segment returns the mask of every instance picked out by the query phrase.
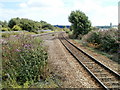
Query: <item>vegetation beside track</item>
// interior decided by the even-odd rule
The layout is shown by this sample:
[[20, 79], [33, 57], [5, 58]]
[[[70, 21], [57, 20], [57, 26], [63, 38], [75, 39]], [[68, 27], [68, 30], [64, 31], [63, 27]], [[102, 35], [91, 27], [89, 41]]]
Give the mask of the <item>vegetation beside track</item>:
[[50, 75], [47, 63], [47, 59], [48, 57], [46, 48], [43, 45], [43, 41], [39, 38], [41, 37], [31, 37], [31, 35], [28, 35], [21, 34], [17, 35], [11, 36], [8, 38], [2, 38], [2, 74], [2, 88], [54, 88], [59, 87], [57, 83], [55, 83], [60, 81], [57, 78], [53, 77]]
[[119, 35], [119, 30], [111, 28], [108, 30], [99, 30], [96, 28], [91, 26], [91, 25], [90, 21], [89, 21], [87, 16], [82, 12], [78, 10], [74, 11], [73, 10], [68, 18], [69, 22], [71, 23], [70, 30], [71, 31], [66, 31], [66, 33], [68, 33], [70, 38], [73, 39], [78, 39], [81, 43], [82, 44], [85, 46], [90, 47], [94, 49], [98, 52], [100, 51], [101, 52], [105, 54], [103, 55], [106, 55], [111, 59], [119, 63], [120, 63], [120, 58], [119, 54], [120, 52], [119, 48], [120, 40], [118, 33]]
[[106, 30], [102, 31], [98, 30], [93, 30], [91, 31], [87, 34], [82, 36], [81, 38], [81, 36], [75, 39], [73, 34], [70, 30], [68, 33], [69, 37], [74, 40], [86, 47], [88, 47], [92, 50], [93, 50], [98, 53], [106, 56], [112, 60], [118, 63], [120, 63], [120, 59], [119, 54], [120, 53], [119, 48], [119, 42], [120, 44], [118, 34], [120, 33], [118, 33], [119, 31], [117, 30], [112, 29], [105, 31]]

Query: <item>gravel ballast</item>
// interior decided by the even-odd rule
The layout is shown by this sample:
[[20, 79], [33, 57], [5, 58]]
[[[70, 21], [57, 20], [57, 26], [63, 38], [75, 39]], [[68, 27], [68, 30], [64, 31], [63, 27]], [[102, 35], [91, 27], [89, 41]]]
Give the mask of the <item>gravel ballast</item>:
[[65, 48], [57, 37], [59, 36], [56, 34], [52, 35], [43, 36], [44, 42], [44, 43], [48, 48], [48, 53], [49, 57], [48, 62], [49, 68], [51, 72], [52, 73], [57, 76], [58, 76], [62, 83], [61, 87], [64, 88], [98, 88], [99, 86], [88, 73], [72, 56]]

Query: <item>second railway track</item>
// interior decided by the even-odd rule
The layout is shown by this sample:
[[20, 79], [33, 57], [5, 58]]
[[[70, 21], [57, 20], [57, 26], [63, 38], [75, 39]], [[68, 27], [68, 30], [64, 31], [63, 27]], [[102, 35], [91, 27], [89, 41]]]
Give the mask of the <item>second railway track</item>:
[[77, 47], [63, 36], [62, 32], [60, 35], [59, 33], [59, 38], [61, 42], [65, 47], [73, 56], [85, 69], [89, 72], [104, 89], [110, 89], [108, 88], [115, 89], [120, 89], [120, 82], [119, 84], [120, 80], [120, 75], [116, 72], [106, 66], [98, 61], [98, 60], [95, 59], [91, 56], [87, 54], [79, 48]]

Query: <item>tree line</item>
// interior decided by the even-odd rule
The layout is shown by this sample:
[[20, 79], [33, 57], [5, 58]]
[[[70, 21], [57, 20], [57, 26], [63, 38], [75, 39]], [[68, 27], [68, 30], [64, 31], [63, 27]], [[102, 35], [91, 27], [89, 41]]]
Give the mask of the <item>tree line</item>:
[[54, 28], [55, 27], [50, 24], [46, 22], [41, 20], [40, 22], [31, 20], [26, 18], [20, 18], [16, 17], [18, 18], [13, 18], [9, 21], [8, 22], [6, 21], [0, 21], [0, 24], [2, 28], [2, 31], [19, 31], [23, 30], [31, 32], [35, 32], [39, 30], [44, 30], [48, 29], [53, 30]]

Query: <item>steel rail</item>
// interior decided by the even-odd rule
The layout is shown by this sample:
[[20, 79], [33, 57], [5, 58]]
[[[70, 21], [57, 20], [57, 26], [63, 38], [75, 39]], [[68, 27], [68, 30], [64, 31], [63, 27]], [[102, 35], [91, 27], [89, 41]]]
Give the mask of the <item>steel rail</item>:
[[[63, 42], [60, 38], [59, 39], [64, 46], [71, 54], [85, 69], [92, 75], [101, 86], [105, 89], [109, 90], [107, 86], [102, 82], [101, 83], [101, 79], [100, 81], [96, 76], [97, 75], [93, 75], [95, 74], [88, 69], [90, 68], [88, 68], [80, 61], [78, 57], [75, 56], [72, 52]], [[112, 73], [119, 78], [120, 78], [120, 75], [116, 72], [109, 68], [105, 65], [100, 62], [93, 57], [88, 54], [76, 46], [68, 40], [62, 35], [63, 39], [65, 40], [78, 50], [87, 56], [91, 59], [95, 61], [97, 63], [104, 67], [104, 68], [108, 70]]]
[[79, 48], [72, 43], [63, 36], [63, 38], [73, 46], [80, 51], [93, 60], [97, 63], [109, 70], [110, 72], [114, 74], [118, 77], [120, 78], [120, 74], [119, 74], [108, 67], [100, 62], [100, 61], [97, 60], [93, 57]]

